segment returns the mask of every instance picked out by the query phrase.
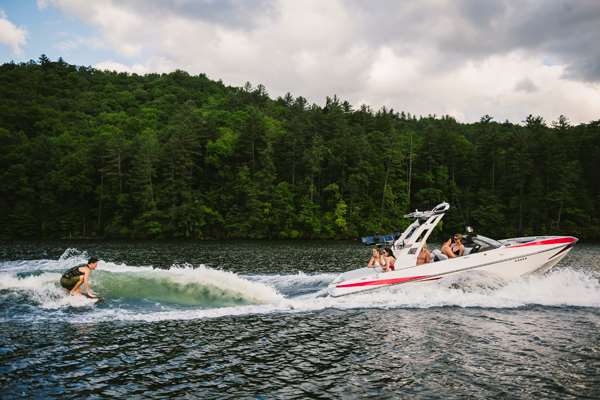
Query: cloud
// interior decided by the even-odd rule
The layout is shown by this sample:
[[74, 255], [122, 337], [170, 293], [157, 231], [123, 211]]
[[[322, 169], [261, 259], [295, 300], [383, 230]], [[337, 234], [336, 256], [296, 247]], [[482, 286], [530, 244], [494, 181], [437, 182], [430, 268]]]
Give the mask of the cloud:
[[528, 78], [525, 78], [521, 80], [515, 85], [515, 90], [517, 91], [521, 91], [529, 93], [532, 93], [538, 91], [539, 89], [532, 80]]
[[[520, 52], [490, 57], [484, 60], [471, 61], [458, 68], [433, 75], [422, 76], [422, 65], [414, 60], [427, 58], [425, 56], [405, 59], [385, 50], [376, 60], [369, 79], [369, 90], [361, 100], [366, 103], [378, 106], [393, 105], [396, 110], [407, 110], [418, 115], [451, 115], [462, 121], [477, 121], [482, 115], [489, 114], [499, 121], [508, 119], [514, 122], [521, 122], [529, 113], [542, 115], [546, 120], [555, 120], [559, 115], [564, 114], [574, 121], [588, 121], [593, 118], [597, 118], [600, 107], [600, 98], [598, 88], [575, 81], [560, 79], [564, 72], [564, 66], [557, 65], [551, 66], [543, 64], [540, 60]], [[536, 76], [537, 90], [527, 92], [515, 90], [515, 80], [517, 76]]]
[[177, 66], [165, 59], [157, 58], [153, 58], [155, 59], [149, 60], [147, 64], [138, 64], [128, 65], [109, 60], [103, 61], [95, 64], [94, 68], [101, 70], [120, 72], [134, 73], [142, 75], [143, 74], [158, 72], [158, 73], [169, 72], [177, 69]]
[[[586, 1], [577, 2], [557, 1], [533, 1], [521, 3], [511, 3], [512, 7], [507, 7], [505, 12], [490, 33], [494, 33], [496, 37], [500, 37], [497, 46], [492, 46], [496, 51], [504, 49], [522, 49], [534, 53], [551, 55], [562, 62], [566, 67], [564, 76], [570, 79], [596, 82], [600, 82], [600, 48], [597, 43], [600, 32], [600, 2]], [[476, 2], [481, 5], [486, 2]]]
[[60, 51], [67, 52], [71, 52], [79, 49], [83, 47], [96, 50], [107, 48], [103, 41], [97, 38], [93, 37], [82, 37], [82, 36], [66, 34], [66, 38], [55, 44], [55, 47]]
[[356, 0], [349, 3], [362, 17], [361, 34], [373, 43], [386, 43], [401, 51], [419, 46], [435, 49], [437, 67], [461, 65], [465, 61], [521, 50], [534, 54], [551, 55], [567, 66], [565, 73], [568, 78], [576, 80], [600, 81], [600, 47], [596, 43], [600, 33], [600, 2], [594, 1], [571, 2], [558, 0], [534, 0], [514, 2], [502, 1], [457, 0], [453, 1], [424, 0], [417, 2], [378, 1], [375, 8], [371, 2]]
[[125, 6], [133, 12], [138, 12], [155, 17], [181, 17], [193, 21], [199, 20], [205, 22], [221, 25], [233, 30], [249, 30], [256, 28], [256, 24], [260, 16], [267, 16], [276, 12], [273, 0], [256, 0], [252, 1], [236, 0], [163, 0], [159, 2], [150, 3], [146, 0], [129, 0]]
[[112, 61], [106, 61], [100, 62], [94, 65], [94, 68], [104, 71], [121, 72], [144, 74], [151, 72], [146, 66], [139, 64], [131, 65], [127, 65]]
[[12, 52], [15, 54], [22, 54], [22, 47], [26, 44], [27, 38], [27, 31], [23, 28], [18, 27], [11, 22], [6, 15], [3, 10], [0, 10], [0, 44], [4, 44], [11, 48]]
[[74, 0], [40, 0], [44, 6], [56, 7], [98, 29], [105, 44], [117, 53], [120, 63], [108, 60], [99, 65], [140, 73], [180, 68], [191, 73], [202, 73], [230, 84], [241, 85], [246, 81], [264, 84], [272, 95], [281, 95], [288, 91], [320, 103], [325, 96], [335, 94], [357, 105], [361, 102], [421, 114], [450, 114], [462, 120], [473, 121], [485, 114], [520, 122], [527, 114], [539, 114], [549, 121], [564, 113], [577, 122], [597, 119], [600, 108], [600, 48], [595, 43], [600, 34], [600, 2], [585, 1], [577, 2], [534, 0], [525, 1], [427, 0], [416, 2], [341, 0], [317, 1], [265, 0], [249, 1], [179, 0], [118, 2], [113, 0], [80, 1]]

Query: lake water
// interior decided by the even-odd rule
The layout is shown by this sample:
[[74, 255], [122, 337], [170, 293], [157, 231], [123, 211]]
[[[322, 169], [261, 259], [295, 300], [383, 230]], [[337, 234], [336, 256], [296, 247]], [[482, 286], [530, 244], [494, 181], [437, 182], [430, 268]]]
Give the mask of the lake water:
[[[280, 242], [122, 243], [72, 242], [25, 242], [0, 244], [0, 398], [256, 398], [261, 399], [286, 398], [543, 398], [548, 399], [600, 398], [600, 246], [579, 244], [550, 274], [502, 284], [463, 277], [422, 286], [400, 286], [360, 295], [331, 298], [322, 295], [326, 286], [340, 272], [362, 266], [369, 257], [369, 250], [353, 242]], [[96, 305], [83, 298], [69, 296], [57, 285], [61, 272], [93, 255], [102, 259], [92, 277], [92, 287], [106, 300]]]

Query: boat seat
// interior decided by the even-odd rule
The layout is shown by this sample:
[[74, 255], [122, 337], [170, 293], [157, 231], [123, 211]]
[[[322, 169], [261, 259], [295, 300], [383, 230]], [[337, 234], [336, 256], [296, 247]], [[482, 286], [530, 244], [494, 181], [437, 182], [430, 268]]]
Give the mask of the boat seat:
[[434, 262], [439, 261], [447, 260], [449, 258], [438, 249], [434, 249], [433, 251], [432, 249], [433, 260]]

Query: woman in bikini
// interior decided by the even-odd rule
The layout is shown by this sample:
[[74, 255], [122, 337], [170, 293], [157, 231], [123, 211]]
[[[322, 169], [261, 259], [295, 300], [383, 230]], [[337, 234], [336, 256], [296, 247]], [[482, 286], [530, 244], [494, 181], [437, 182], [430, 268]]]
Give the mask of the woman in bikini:
[[380, 249], [376, 248], [372, 248], [372, 255], [368, 263], [368, 267], [371, 268], [380, 267], [381, 265], [381, 261], [380, 263], [381, 258]]
[[392, 251], [389, 247], [386, 247], [383, 251], [383, 253], [381, 257], [381, 265], [384, 271], [384, 272], [393, 271], [394, 271], [395, 267], [395, 258]]

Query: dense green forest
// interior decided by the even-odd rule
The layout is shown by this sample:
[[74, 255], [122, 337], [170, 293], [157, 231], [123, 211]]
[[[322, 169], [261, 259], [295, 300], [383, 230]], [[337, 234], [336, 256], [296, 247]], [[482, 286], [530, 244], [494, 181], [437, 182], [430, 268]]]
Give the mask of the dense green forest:
[[353, 238], [363, 234], [400, 230], [406, 224], [401, 215], [415, 208], [425, 209], [445, 200], [454, 208], [444, 221], [445, 231], [462, 230], [465, 224], [473, 225], [479, 232], [500, 238], [519, 235], [563, 233], [593, 240], [600, 240], [600, 120], [574, 126], [562, 115], [554, 123], [530, 114], [523, 123], [497, 122], [487, 114], [477, 123], [463, 124], [447, 116], [419, 117], [390, 109], [356, 108], [333, 95], [323, 106], [308, 103], [305, 98], [290, 95], [271, 100], [264, 86], [229, 87], [202, 74], [193, 77], [184, 71], [143, 75], [99, 71], [89, 67], [80, 67], [42, 57], [36, 62], [2, 64], [0, 73], [0, 238], [67, 238], [84, 237], [117, 238]]

